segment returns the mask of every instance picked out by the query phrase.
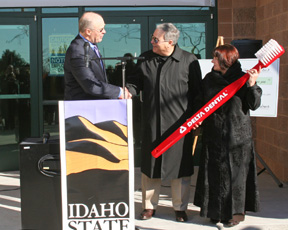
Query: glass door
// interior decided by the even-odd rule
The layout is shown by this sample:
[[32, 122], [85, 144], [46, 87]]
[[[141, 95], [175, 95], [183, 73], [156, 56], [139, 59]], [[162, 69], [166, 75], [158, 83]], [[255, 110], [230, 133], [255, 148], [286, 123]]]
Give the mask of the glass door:
[[42, 107], [41, 124], [44, 124], [40, 128], [40, 133], [48, 132], [51, 136], [55, 136], [59, 135], [58, 112], [58, 101], [64, 99], [64, 63], [66, 51], [72, 41], [78, 33], [78, 17], [56, 17], [54, 18], [42, 18], [42, 76], [41, 80], [42, 84], [42, 92], [41, 103]]
[[[31, 136], [31, 111], [33, 107], [31, 97], [31, 67], [33, 63], [36, 67], [35, 58], [32, 58], [31, 49], [31, 43], [32, 39], [31, 34], [35, 33], [35, 22], [31, 19], [17, 19], [12, 22], [10, 18], [5, 24], [5, 19], [1, 19], [0, 26], [0, 102], [0, 171], [17, 170], [19, 167], [18, 163], [19, 147], [19, 143], [24, 139]], [[37, 119], [33, 120], [37, 123]]]
[[[147, 22], [144, 17], [138, 17], [105, 17], [105, 21], [106, 25], [105, 27], [106, 33], [101, 43], [98, 44], [102, 56], [107, 58], [111, 58], [113, 59], [104, 60], [106, 68], [108, 78], [110, 83], [115, 85], [122, 86], [122, 74], [121, 57], [139, 57], [142, 51], [148, 48], [142, 40], [143, 36], [148, 32]], [[126, 64], [125, 71], [125, 75], [129, 76], [133, 70], [136, 60], [129, 60]]]
[[[98, 44], [102, 57], [111, 58], [113, 59], [104, 60], [108, 79], [111, 84], [117, 85], [122, 87], [122, 72], [121, 57], [138, 57], [144, 51], [148, 49], [146, 38], [148, 32], [147, 17], [133, 16], [135, 17], [104, 17], [106, 25], [105, 27], [106, 33], [102, 42]], [[141, 110], [140, 95], [139, 95], [133, 99], [133, 123], [135, 159], [135, 165], [140, 167], [140, 159], [138, 159], [140, 155], [141, 139]], [[133, 74], [137, 60], [127, 60], [125, 67], [125, 79], [129, 78], [129, 75]]]

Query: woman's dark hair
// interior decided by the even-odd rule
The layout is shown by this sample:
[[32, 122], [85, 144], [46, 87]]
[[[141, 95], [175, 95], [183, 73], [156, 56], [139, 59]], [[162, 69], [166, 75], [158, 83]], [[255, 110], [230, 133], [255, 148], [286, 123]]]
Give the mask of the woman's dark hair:
[[221, 69], [226, 70], [236, 62], [239, 58], [239, 53], [237, 49], [233, 45], [227, 44], [225, 44], [214, 48], [213, 53], [212, 52], [213, 57], [217, 57]]

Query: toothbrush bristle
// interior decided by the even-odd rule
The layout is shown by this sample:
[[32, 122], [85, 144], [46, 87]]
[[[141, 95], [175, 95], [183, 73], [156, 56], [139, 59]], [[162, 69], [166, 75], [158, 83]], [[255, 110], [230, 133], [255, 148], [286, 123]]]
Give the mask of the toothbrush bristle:
[[272, 39], [270, 39], [269, 42], [264, 45], [255, 55], [264, 65], [266, 65], [278, 57], [277, 55], [278, 55], [282, 52], [284, 52], [283, 48], [274, 40]]

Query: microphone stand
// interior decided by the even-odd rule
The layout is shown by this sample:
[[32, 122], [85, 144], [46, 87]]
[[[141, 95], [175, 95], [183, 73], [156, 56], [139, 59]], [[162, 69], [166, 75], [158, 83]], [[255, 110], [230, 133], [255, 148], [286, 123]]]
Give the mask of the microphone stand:
[[142, 57], [109, 57], [107, 58], [89, 58], [89, 63], [92, 60], [119, 60], [121, 61], [122, 73], [122, 80], [123, 92], [123, 96], [125, 100], [125, 91], [126, 79], [125, 81], [126, 77], [125, 75], [126, 69], [126, 65], [128, 60], [143, 60], [146, 58]]

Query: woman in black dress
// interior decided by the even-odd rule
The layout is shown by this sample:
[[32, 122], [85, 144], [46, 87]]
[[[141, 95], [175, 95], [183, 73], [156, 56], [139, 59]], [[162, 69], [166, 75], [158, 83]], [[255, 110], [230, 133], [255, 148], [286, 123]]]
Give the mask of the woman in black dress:
[[[259, 196], [257, 186], [256, 160], [254, 146], [252, 138], [252, 131], [249, 110], [256, 110], [260, 105], [261, 101], [262, 89], [255, 83], [261, 70], [252, 69], [247, 71], [250, 75], [249, 79], [239, 91], [229, 100], [205, 120], [202, 125], [203, 130], [202, 141], [202, 150], [194, 200], [194, 205], [201, 207], [200, 216], [207, 217], [213, 222], [221, 222], [225, 223], [229, 226], [233, 226], [244, 220], [246, 211], [251, 211], [256, 212], [259, 207]], [[225, 44], [214, 49], [212, 62], [214, 65], [212, 71], [206, 75], [202, 82], [203, 86], [203, 103], [205, 104], [222, 89], [241, 77], [245, 74], [242, 70], [240, 62], [238, 60], [239, 54], [236, 48], [229, 44]]]

